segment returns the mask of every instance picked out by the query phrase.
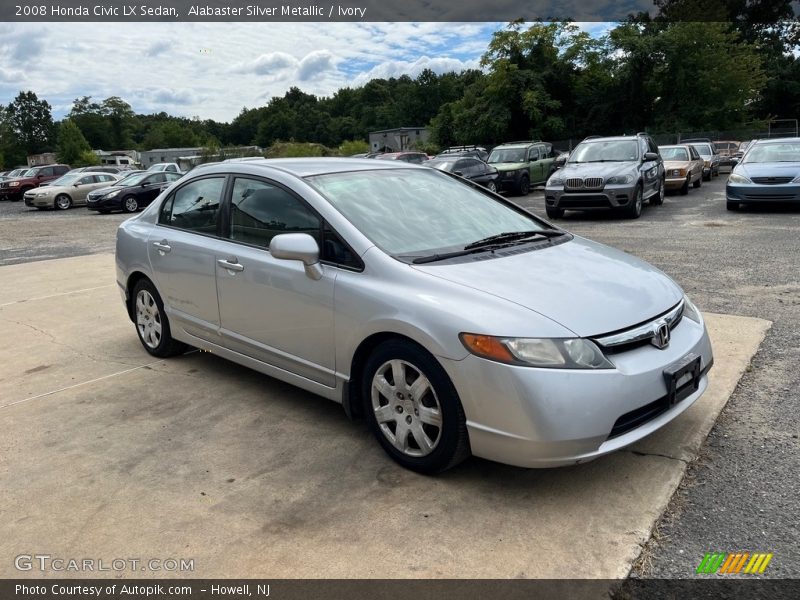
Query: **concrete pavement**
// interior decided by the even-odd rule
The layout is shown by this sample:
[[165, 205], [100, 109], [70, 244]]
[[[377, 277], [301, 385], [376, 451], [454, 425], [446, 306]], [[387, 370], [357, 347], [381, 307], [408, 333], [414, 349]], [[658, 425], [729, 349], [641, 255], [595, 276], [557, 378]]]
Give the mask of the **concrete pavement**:
[[[361, 423], [348, 422], [338, 405], [199, 351], [166, 361], [156, 361], [142, 350], [114, 285], [113, 256], [104, 254], [0, 267], [0, 328], [6, 341], [0, 351], [0, 515], [5, 530], [0, 542], [0, 577], [39, 576], [37, 572], [18, 573], [13, 564], [15, 555], [37, 553], [66, 558], [194, 559], [193, 577], [561, 577], [624, 578], [721, 410], [770, 326], [768, 320], [724, 315], [706, 315], [717, 359], [707, 393], [675, 422], [635, 446], [589, 464], [555, 470], [527, 471], [474, 459], [436, 478], [425, 477], [400, 469], [386, 457]], [[122, 571], [123, 576], [175, 575]]]

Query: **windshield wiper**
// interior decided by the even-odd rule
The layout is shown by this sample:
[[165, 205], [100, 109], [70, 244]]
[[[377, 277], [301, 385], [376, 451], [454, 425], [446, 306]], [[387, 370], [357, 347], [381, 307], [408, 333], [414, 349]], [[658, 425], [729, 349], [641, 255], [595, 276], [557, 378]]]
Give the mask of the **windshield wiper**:
[[566, 232], [557, 230], [533, 230], [529, 231], [511, 232], [498, 234], [466, 245], [463, 249], [450, 252], [416, 258], [411, 261], [414, 264], [422, 264], [434, 262], [456, 257], [463, 256], [487, 250], [491, 250], [498, 249], [516, 242], [520, 242], [537, 236], [541, 237], [550, 238], [566, 235]]
[[477, 249], [495, 245], [499, 243], [505, 243], [515, 241], [521, 241], [525, 239], [538, 236], [550, 238], [565, 235], [563, 231], [551, 229], [552, 230], [533, 230], [502, 233], [487, 237], [464, 246], [464, 250]]

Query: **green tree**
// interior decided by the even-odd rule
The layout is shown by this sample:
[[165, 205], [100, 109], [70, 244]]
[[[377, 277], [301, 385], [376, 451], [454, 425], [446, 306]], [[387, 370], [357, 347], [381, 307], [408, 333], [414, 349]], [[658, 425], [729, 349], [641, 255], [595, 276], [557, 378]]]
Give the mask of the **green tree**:
[[61, 122], [58, 132], [57, 139], [57, 155], [59, 162], [69, 164], [75, 167], [82, 166], [87, 166], [98, 162], [96, 155], [92, 153], [92, 149], [88, 142], [77, 125], [72, 121], [68, 119]]
[[31, 91], [23, 91], [5, 108], [5, 117], [10, 133], [19, 149], [27, 155], [39, 153], [53, 148], [55, 126], [52, 117], [50, 104], [44, 100], [39, 100], [36, 94]]
[[134, 113], [130, 105], [120, 98], [115, 95], [104, 100], [100, 106], [100, 113], [105, 117], [109, 127], [110, 138], [109, 143], [113, 149], [125, 149], [131, 147], [133, 143], [131, 136], [131, 130], [133, 125]]

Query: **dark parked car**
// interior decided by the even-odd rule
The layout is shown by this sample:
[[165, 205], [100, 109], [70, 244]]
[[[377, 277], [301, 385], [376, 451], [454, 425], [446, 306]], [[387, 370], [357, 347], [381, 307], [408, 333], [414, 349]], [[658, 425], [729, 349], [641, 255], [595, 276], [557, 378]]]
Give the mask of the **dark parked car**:
[[485, 148], [477, 146], [453, 146], [444, 150], [437, 155], [436, 158], [443, 158], [459, 156], [477, 158], [485, 162], [488, 161], [489, 153]]
[[152, 172], [148, 171], [131, 175], [111, 186], [91, 192], [87, 197], [87, 208], [103, 213], [119, 210], [126, 212], [134, 212], [148, 205], [171, 183], [181, 178], [182, 174], [171, 172]]
[[28, 169], [25, 173], [18, 177], [0, 182], [0, 199], [18, 201], [22, 199], [25, 192], [60, 177], [70, 170], [70, 165], [63, 165], [57, 164], [53, 165], [39, 166]]
[[483, 186], [493, 192], [497, 192], [497, 181], [499, 177], [499, 173], [497, 169], [477, 158], [471, 157], [460, 157], [458, 156], [446, 157], [439, 156], [426, 162], [424, 165], [457, 175]]
[[375, 156], [376, 159], [385, 160], [397, 160], [414, 164], [421, 164], [427, 161], [429, 158], [427, 154], [419, 152], [406, 151], [408, 152], [400, 152], [386, 153]]

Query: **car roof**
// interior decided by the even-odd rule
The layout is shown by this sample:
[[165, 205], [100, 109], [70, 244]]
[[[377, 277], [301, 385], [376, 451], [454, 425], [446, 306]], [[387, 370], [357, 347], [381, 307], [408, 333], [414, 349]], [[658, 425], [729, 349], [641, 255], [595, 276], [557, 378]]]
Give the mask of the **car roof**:
[[[283, 158], [241, 161], [241, 166], [270, 168], [282, 171], [300, 178], [326, 174], [359, 171], [403, 169], [425, 169], [425, 167], [399, 161], [377, 161], [372, 159], [350, 158], [318, 157], [320, 158]], [[225, 172], [238, 163], [233, 162], [225, 164], [197, 165], [196, 170], [205, 170], [204, 167], [217, 172]]]
[[609, 141], [632, 141], [637, 140], [643, 136], [633, 135], [629, 135], [627, 136], [606, 136], [592, 137], [584, 139], [581, 143], [586, 142]]

